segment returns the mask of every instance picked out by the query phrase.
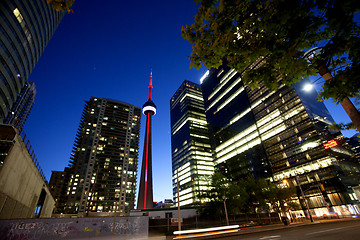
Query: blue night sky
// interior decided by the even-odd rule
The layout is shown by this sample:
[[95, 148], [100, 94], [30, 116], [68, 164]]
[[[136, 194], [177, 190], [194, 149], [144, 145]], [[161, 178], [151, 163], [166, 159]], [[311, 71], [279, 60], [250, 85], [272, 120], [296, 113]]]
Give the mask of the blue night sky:
[[[170, 110], [170, 98], [185, 79], [198, 83], [205, 70], [189, 69], [189, 57], [192, 45], [181, 37], [181, 26], [192, 23], [198, 8], [193, 0], [171, 1], [162, 0], [148, 1], [128, 1], [110, 0], [102, 1], [88, 0], [84, 1], [76, 0], [74, 7], [74, 14], [66, 14], [28, 80], [35, 82], [37, 90], [36, 101], [25, 125], [25, 131], [34, 149], [38, 160], [48, 180], [52, 170], [61, 171], [67, 166], [84, 105], [84, 100], [89, 100], [91, 96], [114, 99], [141, 107], [147, 100], [150, 67], [153, 67], [153, 99], [157, 107], [157, 114], [153, 118], [153, 159], [154, 201], [161, 201], [167, 198], [172, 198], [171, 171]], [[349, 122], [348, 118], [340, 106], [326, 102], [330, 112], [336, 121]], [[142, 115], [139, 161], [139, 169], [141, 165], [145, 119]], [[355, 132], [345, 133], [345, 136], [352, 136]]]

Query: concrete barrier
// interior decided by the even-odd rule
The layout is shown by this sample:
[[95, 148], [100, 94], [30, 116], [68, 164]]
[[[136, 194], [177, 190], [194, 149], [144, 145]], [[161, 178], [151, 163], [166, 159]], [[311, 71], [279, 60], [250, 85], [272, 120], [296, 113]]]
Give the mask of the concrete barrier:
[[83, 218], [41, 219], [29, 219], [7, 220], [0, 220], [0, 239], [13, 240], [41, 240], [74, 239], [79, 239], [104, 238], [111, 237], [114, 230], [114, 236], [123, 239], [147, 239], [148, 235], [148, 217], [116, 217], [114, 226], [114, 217], [107, 217], [105, 218]]

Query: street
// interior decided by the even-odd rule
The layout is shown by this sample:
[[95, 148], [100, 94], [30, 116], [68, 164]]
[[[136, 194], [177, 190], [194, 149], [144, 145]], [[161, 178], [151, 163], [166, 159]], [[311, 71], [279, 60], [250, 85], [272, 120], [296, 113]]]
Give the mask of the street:
[[[360, 220], [352, 220], [348, 221], [337, 221], [321, 223], [315, 223], [307, 225], [295, 226], [297, 225], [290, 226], [275, 230], [264, 231], [258, 232], [248, 232], [247, 234], [243, 234], [248, 230], [240, 230], [237, 235], [227, 236], [218, 236], [210, 238], [212, 239], [225, 239], [258, 240], [302, 240], [306, 239], [313, 240], [320, 240], [324, 239], [329, 240], [353, 240], [360, 239]], [[206, 239], [210, 239], [208, 236]]]

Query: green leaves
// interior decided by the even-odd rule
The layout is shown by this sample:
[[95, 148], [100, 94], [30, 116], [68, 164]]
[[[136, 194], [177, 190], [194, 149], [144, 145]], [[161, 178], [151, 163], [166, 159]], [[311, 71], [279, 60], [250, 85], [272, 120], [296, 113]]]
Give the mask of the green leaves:
[[73, 9], [71, 8], [73, 5], [75, 1], [76, 0], [46, 0], [47, 3], [51, 5], [54, 10], [64, 12], [73, 13]]
[[282, 211], [281, 207], [284, 207], [284, 203], [291, 201], [291, 198], [297, 194], [294, 187], [283, 188], [279, 187], [274, 183], [261, 179], [256, 180], [252, 175], [246, 177], [238, 180], [231, 179], [219, 173], [212, 174], [211, 187], [211, 191], [207, 192], [203, 197], [207, 198], [209, 201], [203, 210], [203, 214], [211, 215], [215, 213], [219, 215], [224, 214], [222, 210], [223, 208], [223, 197], [225, 197], [228, 208], [229, 214], [243, 213], [247, 213], [251, 212], [255, 213], [263, 211], [269, 211], [269, 204], [271, 204], [273, 210]]
[[332, 131], [337, 131], [346, 130], [355, 129], [355, 125], [353, 123], [343, 124], [345, 123], [341, 123], [337, 124], [335, 123], [331, 125], [329, 125], [329, 130]]
[[[359, 14], [360, 4], [357, 0], [342, 1], [338, 0], [325, 1], [321, 0], [286, 1], [280, 0], [245, 0], [241, 1], [227, 0], [205, 0], [196, 2], [200, 5], [193, 25], [182, 28], [182, 36], [192, 44], [193, 50], [190, 58], [190, 67], [199, 68], [203, 66], [210, 68], [217, 68], [222, 64], [222, 60], [226, 56], [228, 65], [243, 74], [243, 80], [252, 87], [263, 81], [268, 88], [275, 89], [282, 83], [289, 85], [317, 73], [317, 66], [309, 64], [303, 57], [305, 51], [315, 46], [324, 46], [324, 50], [319, 58], [325, 60], [334, 59], [328, 67], [335, 79], [331, 84], [325, 84], [323, 90], [319, 96], [326, 99], [331, 97], [336, 101], [345, 97], [352, 97], [358, 94], [360, 87], [354, 79], [358, 79], [359, 74], [360, 46], [359, 22], [353, 20], [354, 14]], [[255, 68], [249, 69], [250, 64], [267, 55], [266, 61]], [[345, 90], [339, 86], [345, 86]]]

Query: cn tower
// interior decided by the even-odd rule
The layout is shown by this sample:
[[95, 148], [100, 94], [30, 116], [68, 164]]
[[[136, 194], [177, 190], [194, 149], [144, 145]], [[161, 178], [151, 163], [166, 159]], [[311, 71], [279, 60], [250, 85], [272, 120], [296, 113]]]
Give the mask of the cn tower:
[[156, 106], [152, 100], [152, 71], [151, 69], [150, 77], [149, 90], [149, 94], [148, 101], [144, 104], [142, 109], [145, 116], [146, 114], [146, 125], [143, 154], [142, 163], [140, 183], [138, 198], [137, 209], [149, 209], [153, 208], [153, 195], [152, 172], [152, 157], [151, 124], [152, 116], [156, 114]]

